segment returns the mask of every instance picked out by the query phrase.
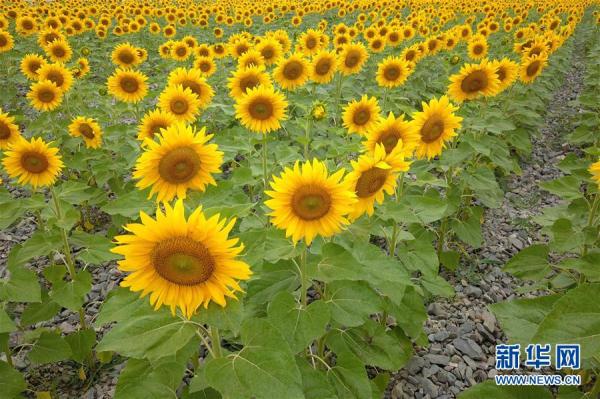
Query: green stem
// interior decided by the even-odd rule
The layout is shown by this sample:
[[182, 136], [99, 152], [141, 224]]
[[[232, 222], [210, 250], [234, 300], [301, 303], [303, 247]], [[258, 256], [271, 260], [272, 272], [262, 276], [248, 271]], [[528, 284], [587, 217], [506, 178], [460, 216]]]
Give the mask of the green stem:
[[341, 96], [343, 77], [343, 75], [340, 71], [336, 84], [337, 84], [336, 89], [336, 103], [337, 115], [341, 115]]
[[303, 308], [306, 308], [308, 303], [308, 299], [307, 295], [309, 282], [307, 277], [307, 267], [308, 247], [305, 245], [303, 251], [300, 256], [301, 288], [301, 303]]
[[263, 132], [262, 149], [262, 162], [263, 176], [264, 186], [265, 190], [266, 190], [268, 186], [267, 165], [267, 134]]
[[[390, 246], [389, 251], [390, 256], [394, 258], [397, 244], [397, 237], [399, 232], [398, 229], [398, 225], [395, 221], [393, 228]], [[396, 203], [399, 203], [401, 198], [403, 194], [403, 190], [405, 173], [402, 172], [400, 175], [400, 179], [396, 191], [395, 199]]]
[[[590, 212], [587, 223], [586, 227], [588, 228], [592, 227], [593, 224], [595, 219], [596, 214], [600, 205], [600, 194], [596, 193], [595, 196]], [[587, 255], [588, 251], [588, 245], [584, 243], [581, 255], [583, 257]]]
[[[68, 241], [67, 231], [63, 228], [60, 228], [63, 245], [63, 250], [69, 275], [72, 281], [74, 281], [76, 277], [76, 273], [75, 266], [71, 253], [70, 245]], [[62, 219], [62, 211], [59, 200], [53, 187], [52, 186], [51, 192], [56, 215], [58, 220]], [[79, 309], [79, 314], [81, 329], [87, 329], [87, 324], [85, 320], [85, 314], [82, 308]]]
[[312, 124], [311, 117], [310, 113], [307, 118], [305, 132], [304, 156], [304, 160], [308, 160], [309, 152], [310, 136]]
[[447, 222], [447, 218], [443, 218], [440, 227], [438, 235], [437, 249], [437, 253], [438, 257], [439, 258], [443, 250], [445, 238], [446, 238]]
[[221, 339], [220, 336], [218, 328], [211, 326], [210, 329], [210, 336], [212, 349], [212, 353], [214, 357], [214, 358], [218, 358], [222, 357]]

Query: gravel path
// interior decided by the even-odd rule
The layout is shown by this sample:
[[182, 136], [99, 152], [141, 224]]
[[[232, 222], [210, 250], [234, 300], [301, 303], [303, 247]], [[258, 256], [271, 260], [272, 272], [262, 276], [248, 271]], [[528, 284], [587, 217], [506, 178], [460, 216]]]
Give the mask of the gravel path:
[[497, 209], [487, 209], [483, 226], [484, 246], [474, 254], [478, 264], [470, 267], [462, 265], [455, 275], [445, 275], [456, 291], [456, 296], [450, 300], [441, 299], [431, 303], [427, 309], [429, 317], [424, 326], [431, 345], [427, 348], [418, 347], [414, 358], [390, 380], [386, 397], [396, 399], [446, 399], [453, 398], [470, 386], [495, 376], [495, 344], [507, 341], [492, 313], [487, 310], [487, 305], [525, 295], [517, 293], [524, 283], [501, 271], [501, 266], [522, 249], [541, 239], [537, 226], [528, 222], [534, 216], [540, 214], [543, 208], [555, 205], [558, 201], [557, 197], [541, 191], [538, 186], [539, 182], [556, 178], [562, 175], [556, 164], [570, 151], [563, 139], [570, 130], [570, 122], [577, 111], [569, 106], [569, 102], [577, 98], [582, 89], [585, 69], [583, 42], [576, 42], [572, 52], [571, 69], [566, 74], [564, 83], [556, 92], [548, 107], [545, 121], [538, 134], [532, 138], [532, 157], [522, 164], [522, 175], [510, 177], [502, 206]]

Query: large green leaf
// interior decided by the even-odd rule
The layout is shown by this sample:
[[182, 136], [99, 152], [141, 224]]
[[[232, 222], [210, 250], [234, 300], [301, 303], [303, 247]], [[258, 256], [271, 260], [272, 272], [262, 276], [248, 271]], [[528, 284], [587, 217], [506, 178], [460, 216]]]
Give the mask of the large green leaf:
[[80, 231], [74, 231], [69, 241], [74, 245], [81, 248], [76, 254], [76, 258], [86, 263], [97, 265], [106, 262], [118, 259], [121, 257], [117, 254], [110, 252], [110, 250], [114, 245], [109, 238], [96, 234], [91, 234]]
[[115, 322], [119, 323], [126, 321], [139, 314], [152, 314], [153, 311], [149, 304], [148, 299], [143, 299], [137, 294], [126, 288], [120, 287], [111, 291], [103, 304], [95, 321], [95, 326], [100, 327], [104, 324]]
[[545, 387], [533, 386], [510, 386], [496, 385], [494, 381], [490, 380], [479, 384], [475, 385], [458, 395], [458, 399], [533, 399], [552, 399], [553, 397], [549, 390]]
[[71, 358], [78, 362], [83, 363], [86, 358], [92, 353], [92, 349], [96, 341], [96, 334], [94, 330], [90, 328], [84, 330], [80, 330], [69, 335], [65, 337], [65, 339], [71, 348], [72, 354]]
[[532, 338], [532, 342], [541, 342], [553, 344], [561, 343], [570, 344], [580, 344], [582, 360], [600, 357], [600, 284], [584, 284], [567, 292], [555, 302], [552, 309], [543, 320]]
[[[339, 399], [334, 389], [329, 382], [325, 373], [321, 369], [315, 368], [303, 357], [296, 357], [296, 361], [302, 376], [303, 391], [306, 399]], [[322, 367], [318, 360], [314, 360], [315, 367]]]
[[512, 274], [517, 277], [523, 279], [537, 280], [545, 276], [550, 270], [550, 265], [548, 262], [549, 249], [546, 245], [536, 244], [523, 249], [509, 260], [504, 267], [505, 271]]
[[293, 352], [299, 352], [308, 346], [312, 341], [325, 333], [326, 327], [330, 320], [330, 314], [328, 306], [321, 300], [314, 301], [305, 308], [299, 304], [291, 293], [285, 292], [280, 292], [269, 305], [268, 312], [268, 319], [279, 330], [290, 346]]
[[48, 320], [56, 315], [61, 308], [62, 307], [50, 299], [46, 291], [42, 291], [41, 296], [41, 302], [37, 303], [36, 302], [28, 304], [21, 316], [21, 325], [26, 326], [31, 325], [43, 321]]
[[364, 280], [367, 272], [366, 268], [354, 258], [352, 254], [343, 247], [337, 244], [331, 243], [327, 243], [322, 248], [321, 256], [314, 261], [311, 261], [309, 265], [309, 277], [326, 282], [330, 282], [338, 280]]
[[58, 332], [50, 331], [43, 331], [28, 354], [28, 356], [32, 363], [39, 364], [51, 363], [68, 359], [72, 354], [71, 348], [64, 338]]
[[372, 392], [363, 362], [358, 357], [348, 350], [336, 351], [336, 361], [335, 365], [327, 370], [327, 374], [330, 384], [334, 387], [337, 392], [338, 398], [351, 399], [372, 399]]
[[219, 358], [208, 361], [205, 366], [205, 375], [209, 385], [221, 392], [225, 397], [237, 398], [252, 397], [258, 399], [285, 398], [293, 399], [304, 397], [302, 390], [302, 379], [293, 354], [287, 343], [277, 329], [266, 320], [253, 318], [245, 321], [241, 329], [241, 336], [244, 347], [238, 352]]
[[560, 298], [560, 295], [556, 295], [544, 296], [536, 298], [530, 298], [518, 299], [492, 304], [489, 307], [496, 317], [503, 330], [511, 342], [526, 344], [533, 342], [532, 338], [536, 331], [539, 325], [552, 309], [553, 304]]
[[415, 339], [422, 333], [424, 321], [428, 318], [422, 297], [417, 292], [414, 286], [410, 285], [403, 285], [393, 282], [383, 283], [377, 285], [378, 289], [386, 296], [388, 301], [386, 307], [387, 312], [395, 318], [397, 323], [404, 331], [407, 335]]
[[8, 279], [4, 279], [0, 280], [0, 299], [7, 301], [18, 302], [41, 302], [41, 290], [36, 273], [21, 266], [9, 266], [10, 275]]
[[10, 317], [6, 312], [5, 310], [0, 308], [0, 334], [4, 333], [8, 333], [12, 332], [16, 330], [16, 326], [12, 319]]
[[407, 202], [409, 206], [422, 223], [427, 224], [433, 222], [442, 218], [446, 210], [447, 204], [439, 195], [438, 191], [432, 190], [424, 195], [407, 195], [402, 199]]
[[541, 182], [539, 185], [541, 188], [562, 198], [567, 200], [571, 200], [583, 197], [583, 195], [580, 190], [580, 186], [581, 184], [580, 180], [573, 176], [564, 176], [557, 179], [551, 181], [545, 182]]
[[295, 291], [300, 284], [300, 281], [297, 269], [292, 261], [282, 260], [274, 264], [268, 263], [264, 263], [260, 269], [256, 271], [252, 279], [248, 284], [247, 295], [249, 301], [256, 304], [262, 304], [268, 302], [281, 291]]
[[490, 208], [499, 208], [503, 201], [504, 195], [497, 182], [492, 170], [485, 167], [480, 167], [472, 171], [466, 172], [463, 176], [464, 181], [468, 187], [472, 190], [477, 198], [486, 206]]
[[382, 299], [367, 283], [360, 281], [336, 281], [328, 284], [325, 301], [330, 309], [332, 320], [343, 326], [350, 327], [361, 326], [370, 315], [379, 311], [383, 308], [383, 303]]
[[412, 345], [410, 341], [402, 332], [398, 327], [388, 331], [380, 324], [368, 318], [362, 326], [345, 330], [341, 329], [336, 329], [329, 333], [327, 339], [327, 345], [333, 348], [334, 352], [338, 352], [347, 350], [352, 352], [365, 364], [388, 370], [397, 370], [406, 364], [412, 355]]
[[61, 279], [53, 282], [53, 287], [49, 294], [51, 299], [60, 305], [68, 309], [75, 311], [81, 308], [85, 300], [85, 296], [91, 288], [92, 278], [91, 274], [87, 270], [83, 270], [76, 273], [74, 279], [69, 281], [65, 281]]
[[17, 371], [5, 362], [0, 360], [0, 392], [2, 392], [2, 397], [8, 399], [19, 398], [23, 397], [20, 394], [21, 392], [26, 390], [27, 387], [23, 375]]
[[244, 315], [243, 301], [240, 297], [236, 300], [228, 297], [227, 304], [224, 308], [212, 301], [205, 310], [203, 307], [193, 318], [193, 320], [214, 327], [230, 331], [237, 335], [239, 332]]
[[460, 219], [452, 219], [450, 225], [452, 229], [460, 239], [474, 248], [479, 248], [483, 242], [483, 237], [481, 227], [481, 220], [483, 213], [483, 209], [480, 207], [471, 207], [466, 210], [467, 217], [464, 220]]
[[126, 356], [140, 359], [144, 358], [154, 362], [160, 359], [171, 355], [187, 345], [190, 340], [196, 336], [196, 327], [189, 321], [171, 315], [167, 310], [161, 310], [145, 314], [141, 312], [126, 320], [118, 322], [103, 338], [97, 346], [97, 351], [114, 351]]

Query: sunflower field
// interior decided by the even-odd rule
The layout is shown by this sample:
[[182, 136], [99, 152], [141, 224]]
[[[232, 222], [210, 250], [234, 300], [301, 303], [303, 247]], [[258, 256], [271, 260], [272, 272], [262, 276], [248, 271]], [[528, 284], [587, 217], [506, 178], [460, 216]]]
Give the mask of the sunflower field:
[[[600, 393], [600, 4], [597, 0], [312, 0], [105, 0], [0, 0], [0, 398], [360, 399], [365, 398], [598, 398]], [[465, 315], [474, 296], [494, 294], [476, 287], [464, 295], [460, 280], [476, 286], [494, 274], [518, 288], [514, 293], [486, 302], [490, 343], [520, 343], [523, 355], [527, 344], [581, 344], [581, 368], [549, 371], [555, 374], [581, 376], [579, 386], [501, 386], [482, 368], [494, 353], [471, 354], [467, 361], [482, 379], [460, 371], [469, 329], [439, 340], [430, 330], [431, 320], [448, 318], [435, 307], [468, 296]], [[490, 238], [503, 234], [494, 223], [509, 201], [532, 210], [526, 217], [508, 216], [506, 221], [527, 230], [525, 241], [499, 248], [500, 257], [489, 256]], [[553, 167], [553, 178], [535, 177], [516, 198], [510, 185], [533, 172], [532, 159], [546, 159], [535, 168]], [[571, 112], [565, 122], [551, 113], [558, 100]], [[416, 376], [415, 359], [425, 354], [431, 369]], [[560, 156], [551, 158], [539, 146], [552, 144]], [[560, 120], [561, 130], [547, 120]]]

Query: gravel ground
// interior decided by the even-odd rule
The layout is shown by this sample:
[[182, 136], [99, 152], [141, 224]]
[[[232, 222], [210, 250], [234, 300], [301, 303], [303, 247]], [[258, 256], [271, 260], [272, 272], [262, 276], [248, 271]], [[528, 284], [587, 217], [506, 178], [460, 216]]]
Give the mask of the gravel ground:
[[[581, 92], [584, 69], [582, 43], [576, 43], [571, 71], [567, 73], [564, 84], [559, 88], [550, 104], [544, 126], [533, 140], [533, 156], [522, 164], [523, 174], [510, 177], [503, 204], [500, 208], [486, 211], [483, 229], [485, 245], [472, 254], [478, 263], [445, 276], [455, 288], [457, 295], [451, 300], [438, 300], [428, 306], [429, 317], [424, 328], [431, 343], [428, 348], [417, 348], [416, 354], [406, 367], [393, 377], [386, 393], [386, 398], [415, 398], [419, 399], [440, 398], [452, 398], [473, 384], [494, 376], [494, 346], [506, 340], [494, 317], [487, 309], [486, 305], [533, 293], [521, 294], [517, 292], [524, 284], [501, 271], [500, 266], [521, 249], [540, 239], [536, 226], [526, 223], [533, 216], [539, 214], [542, 208], [556, 204], [557, 198], [539, 191], [538, 186], [539, 181], [555, 179], [561, 174], [556, 165], [569, 150], [561, 139], [568, 131], [570, 119], [577, 111], [567, 105]], [[61, 398], [106, 399], [113, 397], [117, 379], [123, 364], [118, 358], [103, 366], [85, 381], [79, 380], [77, 366], [71, 362], [32, 367], [25, 356], [27, 347], [21, 334], [11, 334], [11, 346], [18, 348], [14, 357], [15, 367], [25, 372], [29, 385], [40, 390], [52, 390]], [[122, 276], [113, 263], [91, 269], [93, 286], [85, 306], [87, 323], [92, 323], [106, 294], [119, 283]], [[5, 274], [5, 262], [11, 247], [28, 239], [35, 230], [35, 218], [30, 215], [0, 234], [0, 277]], [[38, 326], [58, 327], [65, 333], [76, 331], [78, 324], [78, 315], [65, 309], [53, 319]], [[31, 268], [40, 272], [48, 262], [44, 257], [29, 264]], [[23, 305], [17, 305], [16, 314], [20, 313]], [[17, 195], [21, 194], [18, 188], [11, 188]]]
[[484, 246], [473, 254], [478, 264], [445, 276], [456, 290], [456, 296], [450, 300], [440, 299], [428, 305], [429, 317], [424, 326], [431, 345], [427, 348], [417, 347], [416, 354], [406, 367], [397, 373], [391, 380], [386, 393], [386, 398], [399, 399], [448, 399], [453, 398], [470, 386], [492, 377], [497, 373], [495, 369], [495, 345], [507, 341], [492, 312], [488, 312], [487, 305], [524, 296], [533, 296], [540, 293], [528, 291], [522, 282], [503, 272], [501, 266], [522, 249], [544, 238], [539, 235], [538, 226], [526, 222], [541, 213], [542, 208], [557, 205], [558, 198], [540, 190], [538, 182], [555, 179], [563, 174], [556, 166], [570, 150], [562, 139], [570, 130], [572, 117], [579, 111], [569, 106], [569, 102], [577, 98], [582, 89], [585, 70], [583, 43], [577, 42], [573, 48], [571, 70], [567, 72], [564, 83], [556, 92], [548, 107], [545, 121], [538, 134], [532, 138], [532, 157], [522, 164], [522, 175], [510, 177], [502, 206], [497, 209], [486, 209], [483, 227]]

